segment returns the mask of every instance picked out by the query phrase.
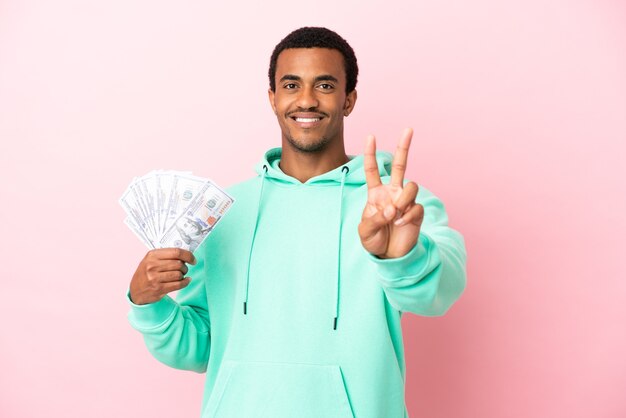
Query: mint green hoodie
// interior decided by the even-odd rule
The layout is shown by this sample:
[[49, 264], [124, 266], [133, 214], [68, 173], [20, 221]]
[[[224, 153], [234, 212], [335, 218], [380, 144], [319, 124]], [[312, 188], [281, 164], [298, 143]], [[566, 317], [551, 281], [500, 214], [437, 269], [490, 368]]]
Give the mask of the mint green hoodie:
[[[132, 326], [143, 334], [148, 348], [157, 359], [171, 367], [207, 373], [201, 417], [232, 418], [345, 418], [406, 418], [404, 387], [405, 368], [401, 321], [403, 311], [431, 317], [444, 314], [464, 290], [466, 255], [462, 235], [447, 226], [448, 220], [442, 202], [422, 186], [416, 201], [424, 206], [425, 216], [417, 245], [404, 258], [381, 260], [367, 253], [360, 243], [357, 229], [367, 197], [362, 155], [352, 158], [347, 164], [303, 183], [284, 174], [279, 167], [281, 149], [272, 149], [256, 168], [258, 176], [228, 189], [236, 203], [195, 253], [198, 263], [189, 269], [190, 285], [178, 293], [176, 301], [168, 296], [155, 303], [140, 306], [131, 304], [129, 318]], [[389, 182], [391, 158], [389, 153], [377, 153], [382, 181]]]

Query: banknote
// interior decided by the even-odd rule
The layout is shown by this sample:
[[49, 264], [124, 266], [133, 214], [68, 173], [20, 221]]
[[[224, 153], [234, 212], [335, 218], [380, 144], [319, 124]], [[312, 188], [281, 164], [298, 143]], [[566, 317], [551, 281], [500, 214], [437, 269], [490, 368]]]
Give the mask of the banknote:
[[154, 245], [149, 238], [145, 235], [141, 229], [130, 217], [125, 217], [124, 222], [131, 230], [148, 248], [153, 249], [155, 248]]
[[180, 215], [186, 208], [202, 187], [208, 180], [189, 174], [174, 174], [171, 178], [172, 184], [169, 190], [161, 233], [165, 233], [173, 223], [177, 220]]
[[129, 218], [132, 219], [133, 223], [144, 233], [151, 232], [151, 229], [148, 224], [145, 216], [146, 211], [143, 203], [139, 198], [134, 185], [136, 178], [128, 187], [120, 199], [120, 203], [127, 213]]
[[195, 196], [191, 200], [185, 209], [163, 235], [159, 243], [159, 247], [176, 247], [186, 249], [193, 252], [202, 242], [231, 206], [233, 202], [232, 198], [211, 181], [207, 181], [202, 186]]
[[123, 221], [139, 239], [149, 248], [177, 247], [193, 251], [198, 247], [228, 210], [234, 202], [232, 197], [211, 180], [196, 176], [189, 172], [166, 170], [154, 170], [141, 177], [134, 178], [121, 196], [119, 202], [128, 215]]

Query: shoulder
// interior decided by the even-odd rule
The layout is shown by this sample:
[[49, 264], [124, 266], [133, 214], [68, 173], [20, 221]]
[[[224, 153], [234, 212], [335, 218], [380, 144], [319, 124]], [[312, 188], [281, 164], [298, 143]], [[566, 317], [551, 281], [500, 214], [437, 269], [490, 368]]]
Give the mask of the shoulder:
[[260, 184], [260, 177], [258, 176], [253, 177], [238, 183], [236, 183], [226, 188], [227, 193], [228, 193], [235, 199], [242, 198], [246, 198], [255, 193], [258, 188]]

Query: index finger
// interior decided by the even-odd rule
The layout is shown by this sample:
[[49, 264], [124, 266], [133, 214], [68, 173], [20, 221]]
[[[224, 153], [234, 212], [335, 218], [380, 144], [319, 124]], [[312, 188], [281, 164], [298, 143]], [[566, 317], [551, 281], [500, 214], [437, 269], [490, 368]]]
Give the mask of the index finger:
[[196, 264], [196, 259], [192, 252], [179, 248], [162, 248], [154, 251], [159, 259], [166, 260], [180, 260], [190, 264]]
[[407, 164], [408, 154], [413, 132], [412, 128], [406, 128], [403, 132], [394, 155], [392, 165], [390, 185], [402, 187]]
[[376, 151], [375, 138], [372, 134], [367, 137], [364, 155], [364, 167], [366, 182], [369, 189], [382, 185], [380, 178], [379, 171], [376, 159]]

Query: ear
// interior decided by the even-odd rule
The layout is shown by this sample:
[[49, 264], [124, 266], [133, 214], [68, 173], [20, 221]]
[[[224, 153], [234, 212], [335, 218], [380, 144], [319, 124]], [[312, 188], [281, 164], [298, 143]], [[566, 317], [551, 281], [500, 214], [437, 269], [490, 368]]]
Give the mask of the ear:
[[357, 98], [357, 93], [356, 89], [346, 95], [345, 103], [344, 104], [344, 116], [347, 117], [351, 113], [354, 108]]
[[275, 92], [270, 89], [272, 88], [268, 89], [268, 98], [270, 102], [270, 104], [275, 115], [277, 113], [274, 101], [275, 93]]

